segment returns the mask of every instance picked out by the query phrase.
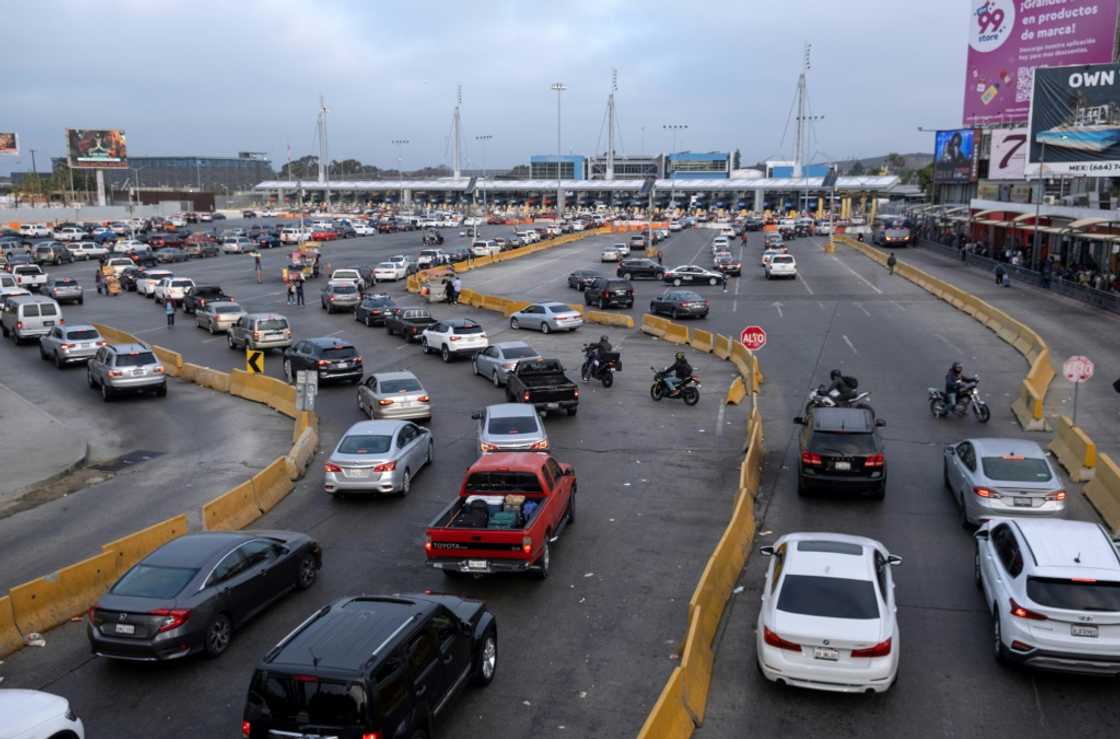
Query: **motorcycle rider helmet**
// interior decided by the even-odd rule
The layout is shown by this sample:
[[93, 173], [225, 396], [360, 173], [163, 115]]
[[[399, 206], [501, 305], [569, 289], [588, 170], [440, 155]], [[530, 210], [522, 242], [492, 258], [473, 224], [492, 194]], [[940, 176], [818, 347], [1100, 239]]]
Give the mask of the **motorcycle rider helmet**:
[[834, 381], [840, 379], [842, 376], [842, 372], [838, 369], [833, 369], [830, 373], [830, 379]]
[[963, 371], [963, 364], [959, 361], [955, 361], [952, 366], [952, 372], [957, 375], [961, 374]]
[[675, 355], [675, 360], [680, 361], [684, 360], [685, 356], [683, 352], [677, 352]]
[[600, 340], [600, 342], [608, 342], [608, 337], [605, 335], [601, 335]]

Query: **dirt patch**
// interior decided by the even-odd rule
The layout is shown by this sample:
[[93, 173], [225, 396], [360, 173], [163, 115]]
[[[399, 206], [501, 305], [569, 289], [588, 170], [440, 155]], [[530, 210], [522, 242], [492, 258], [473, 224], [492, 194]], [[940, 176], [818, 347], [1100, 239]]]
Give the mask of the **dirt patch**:
[[106, 481], [114, 477], [113, 473], [90, 467], [76, 470], [50, 482], [33, 488], [14, 499], [0, 506], [0, 520], [37, 507], [44, 504]]

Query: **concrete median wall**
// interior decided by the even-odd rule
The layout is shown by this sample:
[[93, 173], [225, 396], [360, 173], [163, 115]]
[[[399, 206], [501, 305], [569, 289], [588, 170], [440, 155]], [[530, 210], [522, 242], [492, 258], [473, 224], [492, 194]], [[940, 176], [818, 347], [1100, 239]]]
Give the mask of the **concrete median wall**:
[[42, 632], [66, 622], [75, 614], [81, 614], [94, 604], [116, 577], [117, 555], [113, 552], [104, 552], [61, 569], [52, 575], [36, 579], [11, 588], [9, 594], [15, 622], [24, 636], [34, 632]]
[[207, 530], [235, 530], [243, 528], [260, 517], [261, 511], [255, 499], [252, 481], [249, 480], [220, 495], [203, 505], [202, 510], [203, 527]]
[[253, 476], [250, 481], [253, 489], [254, 500], [261, 513], [266, 513], [271, 510], [293, 490], [294, 485], [289, 476], [285, 457], [277, 457], [270, 465]]
[[1093, 477], [1084, 487], [1084, 493], [1105, 522], [1114, 537], [1120, 536], [1120, 468], [1108, 454], [1100, 454]]
[[186, 533], [188, 529], [188, 519], [186, 513], [160, 522], [134, 533], [105, 544], [102, 548], [102, 553], [113, 553], [115, 560], [115, 575], [120, 576], [135, 564], [160, 546]]
[[317, 450], [319, 440], [319, 436], [316, 428], [309, 427], [304, 429], [293, 445], [288, 455], [284, 458], [286, 473], [290, 480], [294, 481], [302, 477], [306, 471]]
[[7, 595], [0, 597], [0, 657], [9, 654], [20, 648], [23, 644], [23, 636], [16, 623], [10, 596]]

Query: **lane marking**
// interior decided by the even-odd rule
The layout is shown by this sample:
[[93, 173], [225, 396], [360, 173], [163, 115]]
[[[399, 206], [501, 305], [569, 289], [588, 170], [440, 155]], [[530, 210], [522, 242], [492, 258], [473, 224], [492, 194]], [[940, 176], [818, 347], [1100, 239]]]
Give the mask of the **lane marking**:
[[779, 318], [785, 318], [782, 310], [782, 303], [778, 302], [771, 303], [776, 309], [779, 315]]
[[344, 333], [344, 330], [338, 330], [327, 335], [331, 336], [335, 336]]
[[724, 427], [725, 419], [726, 402], [721, 402], [719, 405], [719, 409], [717, 414], [716, 427], [716, 436], [718, 437], [722, 435]]
[[964, 354], [964, 350], [948, 339], [944, 336], [935, 332], [933, 335], [955, 351], [959, 354]]
[[847, 264], [834, 255], [831, 255], [833, 259], [861, 281], [877, 293], [881, 295], [884, 292]]
[[856, 302], [853, 304], [867, 316], [871, 317], [870, 312], [866, 310], [862, 304], [858, 302]]
[[817, 304], [821, 310], [827, 310], [825, 305], [822, 301], [817, 301]]
[[891, 303], [900, 310], [903, 311], [907, 311], [907, 308], [901, 304], [896, 301], [892, 300]]
[[842, 335], [843, 340], [853, 352], [858, 355], [858, 351], [853, 344], [847, 335]]
[[800, 283], [806, 290], [810, 295], [815, 295], [814, 291], [813, 291], [809, 285], [805, 280], [803, 275], [799, 274], [795, 280], [795, 281]]

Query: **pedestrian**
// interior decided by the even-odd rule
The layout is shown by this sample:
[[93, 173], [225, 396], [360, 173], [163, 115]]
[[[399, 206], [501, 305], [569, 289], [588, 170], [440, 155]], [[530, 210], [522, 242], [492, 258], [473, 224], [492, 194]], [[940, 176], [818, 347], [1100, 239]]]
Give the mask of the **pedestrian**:
[[658, 264], [661, 265], [663, 264], [663, 254], [662, 250], [658, 249], [657, 252], [656, 256]]
[[453, 277], [451, 281], [452, 297], [451, 302], [455, 304], [459, 304], [459, 298], [462, 288], [462, 282], [457, 272]]
[[998, 286], [1003, 284], [1004, 278], [1006, 274], [1006, 270], [1003, 264], [997, 264], [994, 271], [995, 277], [995, 284]]
[[892, 275], [894, 274], [895, 268], [897, 261], [895, 253], [892, 251], [889, 256], [886, 262], [889, 270], [889, 274]]
[[295, 282], [290, 280], [287, 284], [287, 305], [294, 305], [296, 300], [296, 295]]
[[296, 304], [299, 306], [305, 306], [304, 297], [304, 290], [303, 281], [304, 280], [300, 279], [296, 281], [295, 293], [296, 295]]
[[175, 308], [174, 301], [169, 298], [165, 300], [164, 309], [167, 321], [167, 328], [172, 329], [175, 324]]
[[263, 283], [263, 277], [261, 257], [260, 252], [254, 252], [254, 263], [256, 280], [258, 284]]

